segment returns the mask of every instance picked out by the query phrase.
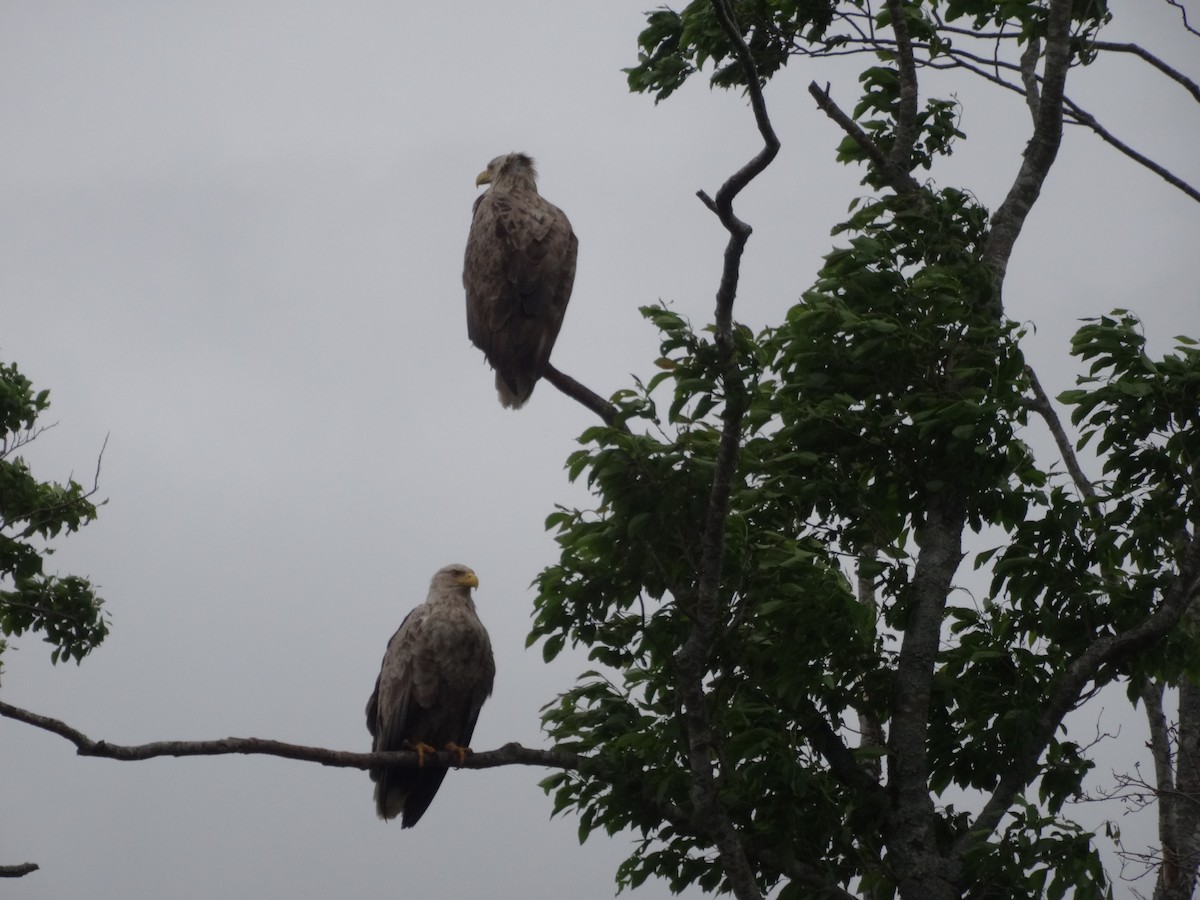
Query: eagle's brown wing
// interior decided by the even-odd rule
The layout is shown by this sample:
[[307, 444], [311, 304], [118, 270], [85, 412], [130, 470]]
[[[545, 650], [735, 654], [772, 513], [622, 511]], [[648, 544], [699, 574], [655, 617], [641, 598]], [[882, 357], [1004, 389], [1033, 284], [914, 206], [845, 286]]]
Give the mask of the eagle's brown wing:
[[538, 379], [542, 376], [563, 321], [574, 281], [578, 241], [565, 214], [533, 190], [488, 191], [476, 200], [467, 246], [463, 278], [467, 299], [468, 336], [483, 351], [496, 373], [496, 384], [503, 406], [520, 407], [529, 397]]

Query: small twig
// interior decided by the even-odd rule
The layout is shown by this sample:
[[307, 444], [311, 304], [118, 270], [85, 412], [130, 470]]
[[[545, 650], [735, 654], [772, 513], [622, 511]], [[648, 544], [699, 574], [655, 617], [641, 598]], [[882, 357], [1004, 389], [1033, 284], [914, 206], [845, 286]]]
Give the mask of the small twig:
[[106, 433], [101, 449], [98, 455], [97, 459], [92, 488], [85, 496], [89, 497], [96, 493], [99, 489], [100, 474], [103, 457], [111, 433]]
[[611, 426], [615, 424], [617, 413], [616, 407], [578, 381], [547, 363], [543, 375], [544, 379], [565, 394], [598, 415], [607, 425]]
[[1189, 24], [1187, 10], [1179, 0], [1166, 0], [1169, 6], [1176, 8], [1180, 11], [1182, 20], [1185, 30], [1194, 35], [1200, 36], [1200, 32]]
[[[136, 745], [121, 745], [91, 738], [64, 722], [0, 701], [0, 716], [13, 719], [60, 736], [75, 745], [78, 755], [124, 761], [137, 761], [166, 756], [175, 757], [231, 755], [265, 755], [316, 763], [333, 767], [365, 769], [381, 766], [415, 769], [421, 763], [416, 752], [406, 751], [364, 753], [298, 745], [268, 739], [231, 737], [222, 739], [191, 741], [161, 741]], [[471, 769], [482, 769], [510, 765], [525, 765], [564, 769], [577, 769], [587, 760], [579, 755], [564, 751], [527, 748], [513, 741], [495, 750], [470, 753], [460, 765], [457, 753], [443, 751], [424, 755], [424, 767], [457, 767]]]

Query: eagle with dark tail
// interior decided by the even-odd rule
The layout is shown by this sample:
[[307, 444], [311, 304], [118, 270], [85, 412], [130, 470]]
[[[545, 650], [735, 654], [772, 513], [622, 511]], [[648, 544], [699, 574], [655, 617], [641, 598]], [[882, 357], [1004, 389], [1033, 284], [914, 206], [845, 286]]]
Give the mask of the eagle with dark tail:
[[[367, 727], [373, 738], [373, 751], [416, 750], [421, 764], [426, 753], [448, 750], [464, 758], [483, 703], [492, 692], [495, 668], [489, 636], [478, 616], [470, 592], [479, 584], [476, 574], [464, 565], [449, 565], [434, 574], [426, 601], [410, 612], [388, 644], [375, 688], [366, 706]], [[443, 767], [419, 768], [372, 768], [369, 775], [375, 783], [375, 805], [380, 819], [391, 819], [402, 814], [402, 828], [412, 827], [423, 815], [439, 789], [448, 769]]]
[[490, 188], [475, 201], [465, 256], [463, 279], [466, 294], [468, 337], [481, 350], [496, 373], [495, 384], [504, 407], [519, 408], [526, 402], [545, 371], [571, 295], [575, 273], [578, 241], [564, 212], [538, 195], [534, 160], [523, 153], [512, 153], [493, 159], [475, 181], [477, 185], [489, 184]]

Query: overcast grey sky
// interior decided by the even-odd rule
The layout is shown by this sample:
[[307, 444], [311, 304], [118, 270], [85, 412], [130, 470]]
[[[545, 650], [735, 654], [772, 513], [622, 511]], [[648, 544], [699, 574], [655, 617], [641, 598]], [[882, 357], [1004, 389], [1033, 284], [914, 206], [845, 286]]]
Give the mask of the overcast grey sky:
[[[0, 287], [0, 355], [52, 393], [54, 428], [29, 450], [41, 478], [89, 480], [104, 438], [101, 519], [59, 546], [51, 567], [94, 578], [114, 619], [112, 636], [84, 665], [51, 667], [43, 644], [25, 638], [5, 656], [4, 698], [118, 743], [250, 735], [344, 749], [369, 748], [362, 712], [387, 639], [443, 563], [467, 562], [481, 577], [477, 603], [494, 642], [499, 675], [472, 742], [482, 750], [513, 740], [540, 747], [538, 711], [584, 667], [576, 656], [548, 668], [525, 644], [535, 574], [556, 555], [541, 522], [555, 503], [584, 504], [587, 496], [566, 482], [561, 465], [592, 416], [544, 384], [519, 414], [499, 407], [485, 362], [466, 340], [460, 274], [476, 174], [496, 154], [522, 149], [539, 159], [543, 193], [567, 212], [581, 241], [575, 293], [554, 357], [557, 365], [604, 395], [651, 371], [658, 342], [635, 308], [664, 298], [700, 323], [709, 317], [725, 235], [693, 193], [715, 190], [758, 146], [744, 100], [694, 84], [658, 107], [624, 88], [647, 0], [596, 3], [74, 2], [6, 0], [0, 7]], [[39, 862], [42, 871], [4, 887], [13, 899], [408, 896], [606, 899], [629, 839], [577, 841], [572, 817], [552, 821], [534, 769], [453, 773], [416, 830], [376, 821], [366, 774], [260, 757], [120, 762], [79, 759], [62, 739], [0, 719], [0, 863]], [[1080, 130], [1070, 130], [1056, 169], [1012, 261], [1006, 299], [1010, 316], [1037, 325], [1027, 351], [1052, 392], [1073, 384], [1065, 345], [1079, 318], [1126, 306], [1142, 315], [1160, 353], [1171, 334], [1200, 334], [1200, 207]], [[785, 148], [737, 207], [754, 228], [736, 315], [755, 328], [777, 320], [808, 285], [860, 178], [832, 161], [840, 136], [804, 91], [813, 78], [853, 105], [855, 65], [795, 63], [766, 93]], [[1185, 93], [1130, 61], [1074, 73], [1068, 92], [1113, 128], [1197, 184], [1200, 119]], [[1029, 120], [1022, 101], [958, 82], [968, 139], [934, 178], [967, 187], [994, 208], [1015, 172]], [[1162, 2], [1116, 4], [1139, 21], [1105, 36], [1146, 41], [1197, 78], [1200, 40], [1178, 37], [1177, 15]], [[1131, 761], [1143, 743], [1135, 725], [1124, 738]], [[637, 896], [666, 897], [666, 886], [649, 883]]]

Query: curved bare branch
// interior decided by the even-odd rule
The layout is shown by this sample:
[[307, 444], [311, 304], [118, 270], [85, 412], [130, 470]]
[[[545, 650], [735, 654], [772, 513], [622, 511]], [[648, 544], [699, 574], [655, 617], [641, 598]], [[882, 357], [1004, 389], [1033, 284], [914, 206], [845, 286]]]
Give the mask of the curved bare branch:
[[[231, 755], [265, 755], [316, 763], [333, 767], [365, 769], [375, 766], [393, 766], [399, 768], [416, 768], [419, 764], [417, 753], [409, 751], [363, 753], [292, 744], [268, 739], [230, 737], [221, 739], [192, 741], [160, 741], [135, 745], [124, 745], [93, 739], [64, 722], [0, 701], [0, 715], [41, 729], [64, 738], [76, 746], [77, 755], [125, 761], [137, 761], [166, 756], [175, 757]], [[468, 754], [460, 766], [457, 754], [443, 751], [424, 755], [424, 767], [455, 767], [481, 769], [510, 765], [525, 765], [577, 770], [586, 758], [568, 751], [529, 749], [513, 741], [495, 750]]]
[[733, 893], [741, 900], [760, 900], [761, 895], [744, 846], [721, 801], [713, 765], [715, 741], [705, 688], [705, 677], [719, 618], [721, 577], [725, 559], [725, 531], [734, 476], [738, 462], [745, 401], [734, 359], [733, 336], [733, 306], [736, 299], [743, 251], [753, 229], [734, 214], [732, 204], [737, 195], [772, 162], [781, 146], [766, 109], [756, 64], [736, 22], [729, 0], [713, 0], [713, 7], [743, 69], [752, 108], [763, 145], [753, 158], [725, 181], [713, 200], [701, 192], [700, 199], [716, 214], [729, 234], [715, 306], [715, 341], [724, 361], [725, 401], [722, 430], [701, 540], [703, 556], [691, 631], [676, 657], [683, 724], [687, 734], [689, 768], [693, 776], [691, 796], [696, 826], [712, 838]]

